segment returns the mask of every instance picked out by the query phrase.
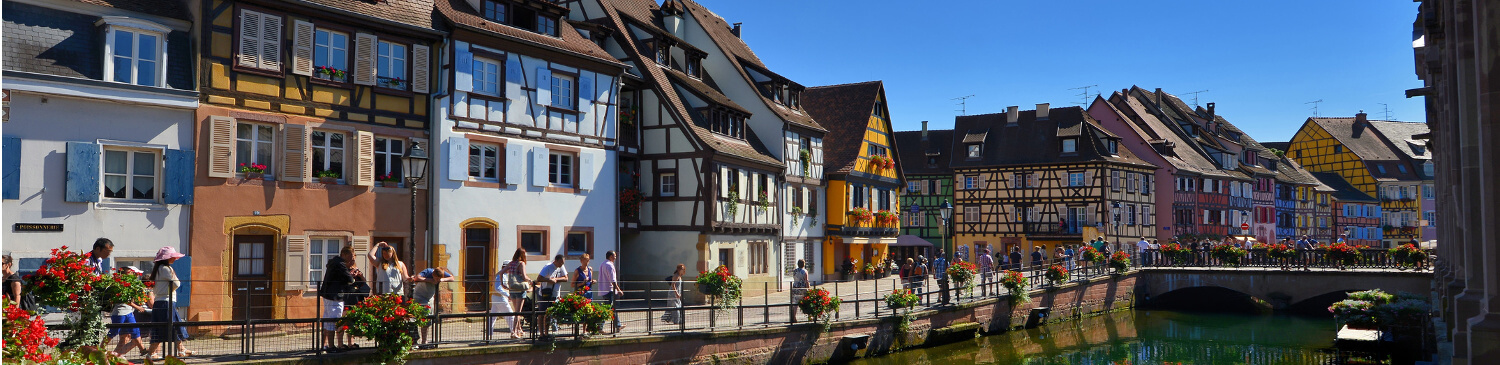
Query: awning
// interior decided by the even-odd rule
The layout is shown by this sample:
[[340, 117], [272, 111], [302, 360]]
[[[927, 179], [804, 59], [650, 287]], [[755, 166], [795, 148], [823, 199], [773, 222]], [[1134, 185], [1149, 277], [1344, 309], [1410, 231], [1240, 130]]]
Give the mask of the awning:
[[896, 243], [890, 246], [908, 246], [931, 247], [935, 245], [925, 239], [924, 239], [914, 235], [902, 235], [897, 238]]

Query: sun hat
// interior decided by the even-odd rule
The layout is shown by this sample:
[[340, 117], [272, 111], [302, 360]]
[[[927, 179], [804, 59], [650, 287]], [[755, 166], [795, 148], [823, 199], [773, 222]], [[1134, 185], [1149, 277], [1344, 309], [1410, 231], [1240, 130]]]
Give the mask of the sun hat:
[[183, 254], [178, 252], [173, 248], [169, 246], [163, 246], [157, 253], [155, 257], [154, 261], [159, 261], [166, 260], [174, 258], [178, 258], [187, 256]]
[[143, 274], [144, 272], [135, 266], [128, 266], [124, 268], [134, 274]]

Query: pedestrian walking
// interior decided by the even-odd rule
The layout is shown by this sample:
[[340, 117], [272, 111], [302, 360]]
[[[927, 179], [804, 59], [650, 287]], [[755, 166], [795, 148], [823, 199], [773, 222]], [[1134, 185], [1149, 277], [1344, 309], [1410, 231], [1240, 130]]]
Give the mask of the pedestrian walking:
[[93, 245], [92, 249], [86, 262], [97, 275], [109, 275], [108, 260], [112, 254], [114, 247], [112, 241], [106, 238], [97, 238]]
[[940, 248], [932, 262], [931, 270], [937, 281], [939, 292], [940, 303], [945, 305], [950, 303], [950, 292], [949, 294], [950, 284], [946, 272], [949, 265], [945, 257], [945, 252]]
[[929, 270], [926, 264], [926, 260], [924, 256], [919, 255], [914, 263], [912, 271], [912, 286], [915, 294], [922, 296], [923, 301], [930, 304], [930, 293], [925, 292], [925, 284]]
[[792, 275], [792, 298], [801, 298], [807, 291], [810, 287], [810, 283], [807, 270], [805, 268], [805, 260], [799, 258], [796, 263], [796, 269], [793, 270]]
[[505, 261], [492, 277], [492, 290], [490, 294], [490, 307], [489, 312], [492, 317], [487, 322], [487, 330], [491, 332], [511, 332], [515, 318], [513, 315], [509, 316], [503, 316], [508, 325], [503, 328], [495, 326], [502, 316], [493, 316], [496, 314], [506, 314], [516, 312], [510, 302], [505, 284], [506, 274], [510, 261]]
[[545, 319], [541, 325], [541, 333], [544, 337], [556, 329], [555, 318], [546, 315], [547, 309], [551, 307], [561, 295], [562, 288], [559, 284], [569, 281], [564, 263], [564, 257], [560, 254], [554, 256], [553, 261], [543, 266], [537, 277], [538, 289], [537, 310], [542, 313]]
[[663, 315], [662, 320], [671, 324], [682, 324], [685, 319], [681, 308], [683, 307], [682, 298], [682, 281], [686, 271], [684, 264], [678, 264], [674, 270], [672, 275], [666, 278], [669, 284], [669, 303], [670, 309]]
[[[113, 339], [118, 339], [117, 344], [110, 354], [116, 356], [127, 353], [131, 350], [138, 350], [143, 356], [147, 355], [147, 347], [141, 342], [141, 330], [137, 327], [129, 328], [110, 328], [103, 344], [107, 346]], [[115, 324], [133, 324], [138, 322], [135, 315], [136, 312], [150, 313], [150, 311], [139, 303], [131, 302], [116, 303], [111, 313], [111, 322]], [[145, 273], [134, 266], [128, 266], [123, 271], [130, 274], [139, 276]], [[148, 292], [147, 303], [151, 302]]]
[[1009, 253], [1010, 270], [1016, 271], [1020, 271], [1023, 264], [1023, 255], [1019, 250], [1019, 246], [1013, 246], [1010, 255]]
[[376, 268], [372, 285], [374, 294], [388, 294], [403, 295], [406, 283], [411, 279], [406, 266], [398, 257], [395, 249], [386, 242], [379, 242], [376, 247], [368, 256], [373, 263], [372, 267]]
[[1145, 237], [1141, 237], [1140, 241], [1137, 242], [1137, 257], [1139, 262], [1144, 266], [1149, 266], [1151, 261], [1147, 256], [1151, 247], [1150, 242], [1147, 241]]
[[[616, 308], [616, 301], [622, 298], [624, 293], [619, 284], [617, 270], [615, 262], [618, 256], [616, 252], [611, 250], [606, 252], [606, 261], [601, 264], [599, 272], [600, 276], [599, 280], [600, 290], [604, 292], [604, 296], [611, 308]], [[625, 326], [621, 324], [618, 318], [618, 313], [615, 313], [612, 318], [613, 322], [614, 333], [619, 333]]]
[[[1031, 269], [1033, 272], [1039, 272], [1044, 265], [1045, 254], [1042, 251], [1042, 246], [1035, 246], [1034, 250], [1031, 254]], [[1035, 273], [1032, 276], [1039, 275]]]
[[571, 280], [573, 292], [581, 295], [591, 300], [594, 298], [593, 287], [595, 285], [594, 272], [589, 264], [591, 261], [591, 254], [585, 253], [579, 257], [579, 265], [574, 271], [570, 279]]
[[1076, 253], [1072, 245], [1068, 245], [1064, 251], [1064, 255], [1067, 268], [1070, 272], [1075, 271], [1076, 257]]
[[979, 259], [978, 267], [980, 272], [980, 280], [981, 296], [988, 296], [988, 290], [994, 270], [994, 259], [988, 248], [984, 248]]
[[4, 278], [3, 287], [4, 298], [12, 303], [16, 303], [22, 309], [31, 312], [37, 311], [37, 309], [34, 298], [30, 295], [23, 292], [25, 285], [25, 281], [15, 270], [14, 260], [11, 255], [5, 254], [3, 257]]
[[[525, 310], [524, 304], [528, 293], [534, 284], [526, 275], [526, 250], [518, 248], [513, 254], [511, 261], [504, 267], [507, 298], [513, 310], [520, 312]], [[515, 339], [523, 338], [516, 319], [513, 315], [508, 322], [511, 329], [511, 337]]]
[[[185, 255], [177, 252], [174, 248], [167, 246], [160, 248], [155, 257], [155, 266], [148, 280], [154, 281], [153, 292], [155, 299], [152, 310], [152, 321], [160, 323], [174, 323], [183, 321], [174, 307], [177, 300], [176, 293], [181, 283], [173, 268], [172, 264]], [[193, 356], [194, 352], [187, 349], [182, 343], [187, 339], [186, 327], [176, 327], [175, 331], [161, 327], [155, 327], [152, 332], [151, 344], [146, 355], [149, 359], [162, 359], [155, 356], [162, 343], [174, 343], [178, 357]], [[353, 256], [351, 248], [344, 260], [351, 260]], [[340, 304], [338, 314], [342, 315], [342, 304]], [[332, 327], [329, 323], [325, 328]]]

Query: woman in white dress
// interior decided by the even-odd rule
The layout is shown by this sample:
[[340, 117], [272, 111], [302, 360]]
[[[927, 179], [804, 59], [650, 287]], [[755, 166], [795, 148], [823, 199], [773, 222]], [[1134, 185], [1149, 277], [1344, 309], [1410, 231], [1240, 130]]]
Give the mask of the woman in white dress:
[[678, 308], [669, 310], [664, 316], [663, 320], [669, 323], [676, 324], [680, 324], [684, 320], [681, 308], [683, 307], [682, 298], [682, 281], [685, 274], [685, 265], [679, 263], [669, 279], [670, 291], [669, 303], [672, 308]]
[[397, 256], [394, 248], [386, 242], [377, 243], [376, 249], [369, 254], [369, 258], [374, 262], [373, 289], [375, 295], [390, 294], [403, 295], [404, 284], [408, 281], [410, 276], [407, 268]]

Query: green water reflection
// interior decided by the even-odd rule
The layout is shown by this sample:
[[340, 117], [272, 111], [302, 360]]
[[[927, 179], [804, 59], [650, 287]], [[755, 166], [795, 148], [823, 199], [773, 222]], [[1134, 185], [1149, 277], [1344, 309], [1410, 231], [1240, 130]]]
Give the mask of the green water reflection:
[[1333, 356], [1330, 350], [1335, 331], [1333, 320], [1282, 315], [1262, 316], [1141, 310], [1116, 312], [1027, 330], [1019, 330], [943, 346], [908, 350], [895, 354], [859, 360], [853, 363], [866, 365], [965, 364], [1310, 364], [1327, 364]]

